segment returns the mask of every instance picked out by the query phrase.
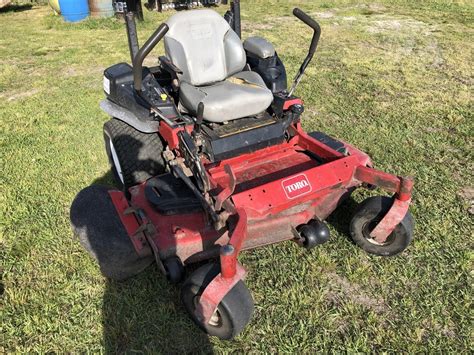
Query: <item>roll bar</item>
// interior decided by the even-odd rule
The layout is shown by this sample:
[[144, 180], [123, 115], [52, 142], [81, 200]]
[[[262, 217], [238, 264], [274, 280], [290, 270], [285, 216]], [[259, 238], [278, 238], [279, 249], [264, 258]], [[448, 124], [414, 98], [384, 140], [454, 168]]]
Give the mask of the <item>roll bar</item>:
[[142, 80], [143, 62], [145, 58], [157, 44], [158, 44], [168, 31], [170, 29], [166, 23], [162, 23], [158, 28], [152, 35], [143, 45], [136, 54], [133, 59], [133, 67], [134, 87], [137, 92], [141, 92]]

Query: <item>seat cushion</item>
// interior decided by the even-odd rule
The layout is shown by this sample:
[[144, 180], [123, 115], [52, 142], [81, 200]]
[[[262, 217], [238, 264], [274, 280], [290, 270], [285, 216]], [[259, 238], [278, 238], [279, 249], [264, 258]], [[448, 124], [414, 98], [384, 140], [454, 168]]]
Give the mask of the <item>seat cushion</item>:
[[180, 88], [180, 101], [184, 108], [193, 114], [196, 114], [198, 105], [201, 101], [204, 105], [204, 119], [211, 122], [215, 122], [219, 123], [258, 114], [264, 111], [269, 107], [273, 100], [273, 94], [266, 86], [263, 80], [257, 73], [249, 71], [245, 71], [236, 74], [223, 81], [207, 86], [203, 86], [197, 87], [184, 82]]

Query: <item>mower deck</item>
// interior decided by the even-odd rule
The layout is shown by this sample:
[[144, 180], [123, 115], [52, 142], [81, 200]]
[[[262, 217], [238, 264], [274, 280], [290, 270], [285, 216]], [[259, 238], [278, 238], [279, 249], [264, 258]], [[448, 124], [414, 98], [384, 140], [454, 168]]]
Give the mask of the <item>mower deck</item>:
[[323, 221], [332, 213], [343, 199], [350, 195], [352, 189], [365, 183], [379, 186], [396, 194], [392, 208], [373, 231], [375, 241], [382, 244], [407, 213], [411, 195], [412, 181], [390, 175], [370, 168], [371, 162], [367, 155], [353, 147], [322, 134], [307, 135], [299, 126], [294, 126], [295, 135], [289, 142], [205, 166], [213, 187], [210, 192], [218, 202], [216, 212], [230, 198], [235, 209], [227, 221], [228, 227], [216, 230], [204, 209], [187, 213], [165, 213], [157, 211], [157, 196], [150, 200], [149, 181], [130, 188], [131, 198], [129, 204], [123, 192], [113, 190], [110, 194], [119, 215], [129, 234], [137, 252], [143, 255], [150, 254], [152, 248], [157, 261], [177, 257], [185, 264], [220, 256], [221, 273], [214, 278], [204, 291], [196, 310], [196, 317], [207, 323], [210, 319], [217, 306], [237, 282], [245, 276], [245, 269], [236, 261], [239, 251], [292, 239], [298, 240], [297, 226], [307, 225], [311, 220]]
[[[358, 170], [371, 164], [366, 154], [347, 144], [339, 142], [345, 148], [349, 155], [344, 155], [334, 150], [329, 146], [303, 133], [289, 142], [207, 166], [206, 169], [213, 183], [212, 195], [217, 196], [232, 185], [227, 166], [235, 177], [233, 193], [229, 196], [237, 210], [245, 210], [247, 222], [247, 233], [242, 244], [242, 249], [248, 249], [295, 238], [294, 232], [298, 226], [308, 223], [313, 217], [324, 221], [353, 188], [362, 184], [364, 177]], [[161, 213], [150, 199], [146, 191], [149, 181], [130, 188], [131, 199], [129, 204], [122, 192], [116, 191], [110, 192], [124, 224], [136, 229], [145, 222], [154, 229], [151, 238], [163, 260], [172, 256], [177, 256], [185, 263], [196, 261], [219, 255], [220, 246], [228, 244], [230, 237], [227, 229], [215, 230], [209, 221], [205, 211], [194, 206], [194, 210], [187, 213], [180, 212]], [[132, 231], [131, 236], [138, 253], [146, 253], [147, 241], [142, 232]], [[378, 179], [377, 185], [388, 186], [389, 182], [384, 183], [385, 175]], [[135, 213], [136, 219], [130, 220], [130, 206]], [[315, 155], [315, 150], [319, 150], [325, 154]], [[230, 217], [230, 224], [236, 223]], [[372, 173], [377, 170], [368, 168]]]

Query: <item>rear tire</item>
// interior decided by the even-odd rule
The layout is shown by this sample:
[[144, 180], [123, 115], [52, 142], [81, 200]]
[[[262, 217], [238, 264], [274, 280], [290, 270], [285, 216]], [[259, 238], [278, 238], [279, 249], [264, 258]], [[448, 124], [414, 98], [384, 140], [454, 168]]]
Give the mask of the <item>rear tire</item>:
[[405, 250], [412, 240], [413, 230], [413, 219], [409, 211], [400, 223], [396, 227], [384, 243], [378, 243], [370, 237], [370, 233], [386, 214], [389, 210], [393, 203], [392, 198], [381, 196], [376, 196], [364, 200], [358, 207], [350, 223], [350, 230], [351, 236], [355, 243], [367, 252], [373, 254], [381, 256], [392, 256], [400, 253]]
[[110, 279], [122, 281], [132, 277], [141, 272], [154, 262], [154, 258], [152, 254], [143, 257], [138, 255], [122, 223], [109, 194], [110, 188], [104, 186], [94, 185], [81, 190], [74, 199], [70, 211], [70, 219], [72, 228], [80, 243], [97, 262], [103, 275]]
[[154, 176], [159, 175], [165, 172], [165, 163], [162, 155], [164, 148], [163, 143], [160, 137], [157, 133], [143, 133], [130, 126], [122, 121], [114, 118], [105, 123], [103, 129], [106, 152], [111, 166], [111, 169], [118, 186], [126, 191], [131, 187], [141, 183]]
[[205, 324], [196, 317], [194, 313], [200, 296], [209, 283], [220, 273], [220, 264], [207, 264], [196, 270], [185, 282], [181, 291], [181, 299], [187, 311], [194, 322], [204, 331], [208, 334], [226, 340], [231, 339], [238, 335], [249, 322], [252, 316], [254, 308], [254, 303], [251, 295], [248, 289], [241, 280], [230, 290], [219, 304], [216, 312], [209, 323]]

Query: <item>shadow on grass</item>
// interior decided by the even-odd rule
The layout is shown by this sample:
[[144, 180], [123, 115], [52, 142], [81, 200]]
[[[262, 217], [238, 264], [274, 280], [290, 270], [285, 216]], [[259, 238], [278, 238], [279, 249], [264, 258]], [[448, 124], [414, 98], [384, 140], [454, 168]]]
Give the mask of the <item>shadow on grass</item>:
[[117, 183], [115, 182], [113, 174], [111, 170], [108, 170], [107, 173], [100, 177], [99, 177], [92, 181], [90, 185], [97, 185], [108, 186], [108, 187], [120, 189], [117, 185]]
[[0, 272], [0, 297], [2, 297], [4, 293], [5, 288], [3, 283], [2, 280], [3, 276]]
[[[212, 353], [213, 349], [206, 334], [201, 331], [190, 319], [181, 303], [179, 288], [169, 283], [155, 265], [153, 256], [140, 257], [135, 251], [111, 200], [108, 191], [112, 188], [120, 190], [115, 183], [114, 175], [110, 170], [104, 175], [97, 178], [77, 195], [71, 207], [71, 221], [74, 230], [81, 244], [98, 263], [103, 274], [111, 278], [107, 280], [103, 298], [102, 312], [103, 328], [103, 342], [106, 353], [156, 352], [171, 353]], [[126, 133], [116, 137], [117, 141], [126, 146], [126, 158], [136, 163], [142, 170], [136, 172], [152, 176], [156, 175], [156, 162], [152, 159], [141, 159], [143, 143]]]
[[139, 257], [134, 250], [108, 195], [108, 189], [113, 188], [114, 178], [111, 171], [96, 179], [78, 194], [71, 207], [71, 220], [76, 234], [82, 245], [98, 263], [103, 274], [116, 279], [128, 278], [124, 281], [106, 280], [102, 306], [103, 342], [105, 352], [110, 354], [139, 352], [188, 353], [214, 353], [207, 335], [192, 323], [180, 301], [179, 287], [170, 284], [157, 268], [152, 256]]
[[349, 227], [351, 219], [358, 205], [358, 203], [350, 196], [342, 202], [330, 216], [326, 220], [327, 223], [334, 227], [339, 234], [343, 235], [352, 243], [354, 243], [350, 235]]
[[124, 282], [107, 281], [103, 302], [103, 340], [105, 348], [105, 352], [110, 354], [140, 352], [161, 353], [213, 353], [212, 347], [207, 336], [202, 332], [190, 321], [181, 305], [178, 287], [169, 284], [165, 278], [161, 275], [154, 265], [135, 277]]
[[32, 4], [11, 4], [1, 8], [0, 9], [0, 13], [15, 12], [20, 12], [24, 11], [31, 10], [33, 6]]
[[[4, 270], [3, 266], [0, 265], [0, 300], [1, 300], [5, 292], [4, 276]], [[0, 260], [6, 260], [6, 256], [5, 254], [6, 252], [3, 243], [0, 242], [0, 248], [2, 248], [2, 250], [0, 252]]]

